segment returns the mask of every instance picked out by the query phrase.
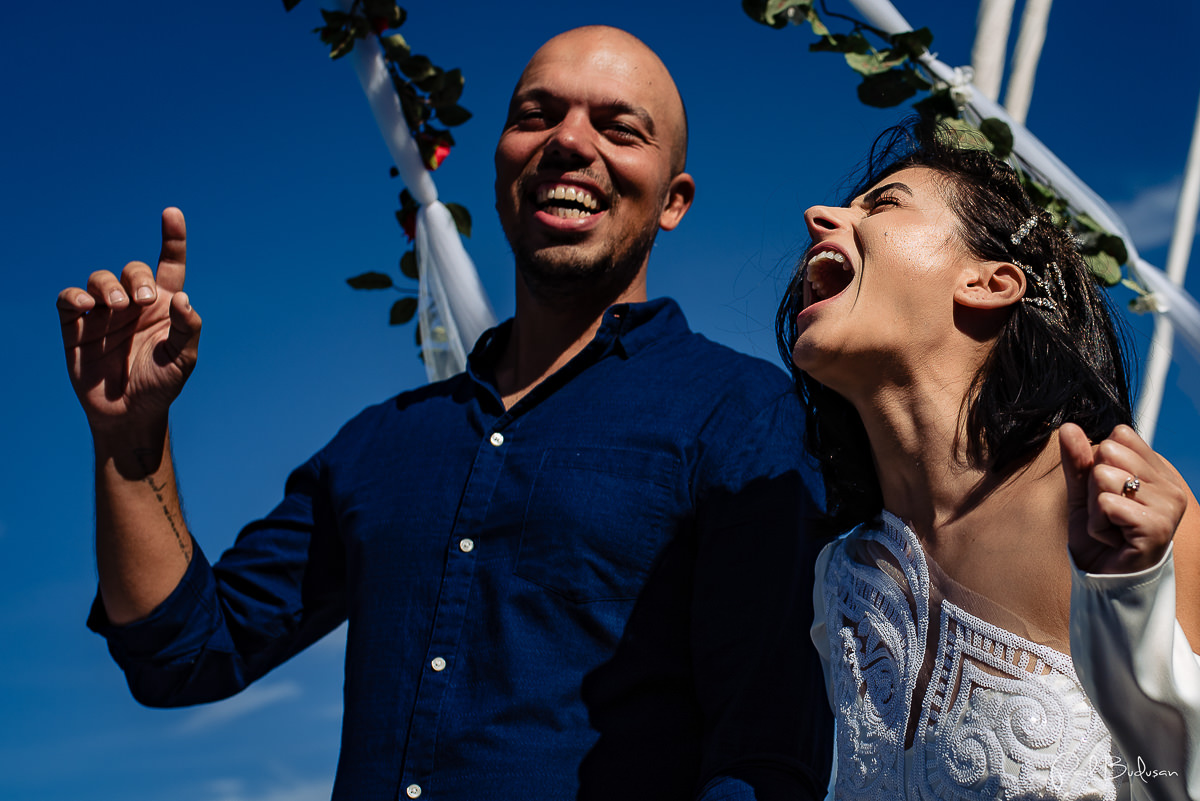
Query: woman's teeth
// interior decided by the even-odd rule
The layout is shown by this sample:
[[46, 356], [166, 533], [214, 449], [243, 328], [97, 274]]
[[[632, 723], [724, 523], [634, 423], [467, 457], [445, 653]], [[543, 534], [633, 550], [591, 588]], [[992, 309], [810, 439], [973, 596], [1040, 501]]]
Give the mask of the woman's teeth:
[[[829, 250], [822, 250], [810, 257], [806, 264], [807, 273], [813, 296], [817, 299], [824, 299], [840, 292], [849, 283], [840, 281], [844, 276], [836, 272], [829, 272], [840, 267], [842, 271], [851, 272], [851, 268], [843, 254], [837, 251]], [[831, 282], [835, 278], [839, 280]]]

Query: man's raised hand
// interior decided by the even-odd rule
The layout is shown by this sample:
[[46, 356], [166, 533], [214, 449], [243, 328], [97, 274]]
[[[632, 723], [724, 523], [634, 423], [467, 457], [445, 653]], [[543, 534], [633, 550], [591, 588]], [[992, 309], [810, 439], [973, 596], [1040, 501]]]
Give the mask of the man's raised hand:
[[84, 290], [73, 286], [61, 291], [57, 301], [69, 376], [94, 433], [105, 433], [165, 424], [168, 406], [178, 395], [196, 363], [201, 320], [183, 291], [186, 256], [186, 230], [182, 211], [170, 207], [162, 213], [162, 245], [156, 274], [143, 262], [129, 262], [118, 277], [106, 269], [92, 273]]

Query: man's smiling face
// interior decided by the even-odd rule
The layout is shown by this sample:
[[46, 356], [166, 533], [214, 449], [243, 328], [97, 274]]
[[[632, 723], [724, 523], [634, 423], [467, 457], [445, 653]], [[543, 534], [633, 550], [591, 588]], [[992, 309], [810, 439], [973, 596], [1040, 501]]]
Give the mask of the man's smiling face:
[[495, 155], [497, 211], [520, 270], [530, 288], [583, 289], [615, 282], [628, 282], [643, 269], [658, 228], [673, 229], [691, 201], [691, 177], [681, 174], [685, 133], [681, 100], [664, 66], [641, 42], [619, 30], [594, 27], [574, 30], [553, 39], [534, 55], [518, 83]]

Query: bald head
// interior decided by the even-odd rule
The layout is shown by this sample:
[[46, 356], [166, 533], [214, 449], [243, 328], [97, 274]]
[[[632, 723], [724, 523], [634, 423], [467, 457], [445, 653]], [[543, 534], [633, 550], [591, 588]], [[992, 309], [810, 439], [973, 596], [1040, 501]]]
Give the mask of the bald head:
[[648, 115], [671, 158], [671, 174], [680, 174], [685, 170], [688, 135], [686, 113], [681, 96], [668, 70], [656, 53], [635, 36], [617, 28], [596, 25], [576, 28], [553, 37], [535, 53], [526, 66], [514, 91], [514, 100], [538, 81], [539, 76], [548, 72], [563, 74], [579, 74], [582, 70], [594, 74], [620, 75], [639, 90], [636, 97], [613, 97], [606, 100], [636, 105]]

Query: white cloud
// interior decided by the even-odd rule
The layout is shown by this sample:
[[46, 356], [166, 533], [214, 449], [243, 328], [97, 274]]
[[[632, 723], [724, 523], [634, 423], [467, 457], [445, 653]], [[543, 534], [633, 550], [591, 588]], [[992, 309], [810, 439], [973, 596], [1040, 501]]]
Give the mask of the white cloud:
[[300, 685], [295, 682], [286, 681], [271, 684], [253, 685], [237, 695], [226, 700], [198, 708], [177, 727], [176, 732], [180, 734], [189, 734], [217, 727], [278, 702], [298, 696], [302, 691]]
[[1128, 228], [1135, 245], [1140, 250], [1149, 250], [1166, 245], [1170, 240], [1174, 226], [1175, 215], [1182, 187], [1182, 175], [1169, 182], [1143, 190], [1130, 201], [1113, 204], [1115, 210]]
[[335, 655], [340, 658], [345, 655], [348, 629], [348, 624], [343, 622], [339, 627], [310, 647], [310, 651], [322, 653], [326, 655]]
[[273, 786], [247, 788], [245, 782], [239, 779], [221, 779], [209, 783], [208, 788], [212, 795], [206, 797], [207, 801], [328, 801], [332, 793], [332, 778], [299, 780], [293, 779], [283, 780]]

